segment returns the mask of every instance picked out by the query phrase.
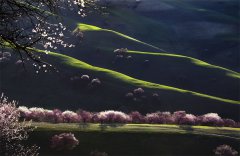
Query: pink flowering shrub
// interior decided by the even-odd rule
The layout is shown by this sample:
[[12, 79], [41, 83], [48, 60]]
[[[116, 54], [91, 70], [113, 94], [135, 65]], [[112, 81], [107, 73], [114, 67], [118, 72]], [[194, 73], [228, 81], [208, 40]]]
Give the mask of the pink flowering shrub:
[[147, 123], [151, 123], [166, 124], [172, 124], [174, 121], [170, 112], [157, 112], [155, 113], [151, 113], [146, 115], [145, 118], [145, 119]]
[[83, 123], [88, 123], [92, 121], [93, 113], [86, 111], [82, 110], [78, 110], [77, 113], [81, 118]]
[[57, 150], [71, 150], [75, 148], [79, 143], [79, 141], [75, 138], [74, 134], [70, 133], [61, 133], [63, 134], [55, 135], [53, 136], [50, 141], [50, 147]]
[[214, 149], [215, 155], [220, 156], [237, 156], [238, 154], [239, 153], [230, 146], [228, 145], [220, 145], [222, 146], [218, 146], [215, 150]]
[[195, 125], [197, 120], [197, 117], [191, 114], [186, 114], [184, 117], [183, 116], [179, 122], [180, 125]]
[[173, 113], [173, 117], [175, 121], [175, 123], [179, 124], [182, 119], [182, 118], [186, 116], [186, 112], [184, 111], [177, 111]]
[[114, 111], [112, 110], [108, 111], [104, 111], [95, 113], [82, 110], [78, 110], [77, 112], [70, 111], [68, 110], [63, 112], [58, 109], [51, 110], [40, 108], [29, 108], [22, 106], [17, 109], [21, 118], [27, 120], [32, 120], [38, 122], [64, 123], [89, 123], [93, 122], [98, 123], [140, 123], [163, 124], [167, 124], [190, 125], [196, 125], [215, 126], [238, 127], [240, 127], [240, 123], [235, 121], [231, 119], [222, 119], [218, 114], [214, 113], [210, 113], [200, 116], [196, 116], [192, 114], [188, 114], [184, 111], [177, 111], [172, 114], [169, 112], [160, 112], [150, 113], [143, 115], [136, 111], [132, 112], [128, 114], [118, 111]]
[[223, 126], [223, 121], [222, 119], [218, 114], [214, 113], [209, 113], [201, 116], [199, 116], [197, 120], [198, 124], [202, 125], [211, 126]]
[[69, 123], [76, 123], [81, 121], [81, 117], [76, 113], [72, 111], [64, 111], [63, 113], [62, 111], [63, 120], [64, 122]]
[[36, 156], [38, 155], [38, 149], [40, 149], [36, 146], [27, 146], [23, 144], [23, 141], [28, 139], [29, 135], [29, 133], [34, 129], [30, 128], [31, 124], [28, 122], [21, 122], [20, 124], [19, 119], [21, 114], [20, 113], [16, 107], [16, 102], [8, 102], [6, 97], [3, 97], [3, 94], [0, 98], [0, 155], [4, 155], [15, 156], [20, 155], [18, 156], [23, 156], [27, 155]]
[[94, 120], [95, 122], [106, 123], [124, 123], [131, 122], [131, 120], [129, 116], [129, 115], [126, 114], [122, 112], [117, 111], [113, 111], [111, 110], [109, 111], [105, 111], [97, 113]]
[[30, 108], [29, 111], [31, 111], [30, 118], [35, 121], [39, 121], [42, 122], [46, 119], [45, 116], [45, 110], [43, 108], [39, 108], [33, 107], [35, 108]]
[[129, 115], [133, 123], [144, 123], [145, 121], [144, 116], [140, 113], [137, 111], [133, 111], [135, 112], [131, 112]]
[[188, 114], [184, 111], [177, 111], [173, 113], [173, 117], [174, 121], [175, 124], [184, 125], [195, 125], [197, 122], [197, 118], [196, 116], [191, 114]]
[[233, 127], [240, 128], [240, 122], [235, 122], [235, 126]]
[[54, 109], [53, 112], [54, 115], [53, 119], [54, 117], [53, 123], [60, 123], [64, 122], [64, 118], [62, 114], [62, 111], [58, 109]]
[[[21, 117], [26, 119], [29, 120], [31, 120], [30, 116], [31, 112], [28, 108], [24, 106], [20, 106], [19, 108], [18, 106], [18, 111]], [[30, 119], [28, 119], [28, 118], [29, 118]]]
[[230, 119], [223, 119], [223, 125], [226, 127], [236, 127], [237, 125], [237, 124], [234, 120]]

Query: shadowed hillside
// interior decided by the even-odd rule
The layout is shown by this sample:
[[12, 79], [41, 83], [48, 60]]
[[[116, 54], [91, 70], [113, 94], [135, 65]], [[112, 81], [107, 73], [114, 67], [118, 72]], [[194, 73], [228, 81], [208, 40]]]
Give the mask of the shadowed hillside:
[[[84, 38], [79, 47], [72, 50], [74, 51], [63, 50], [64, 53], [94, 65], [118, 71], [133, 77], [148, 81], [176, 87], [221, 97], [238, 100], [239, 98], [239, 73], [223, 67], [214, 65], [208, 63], [194, 58], [182, 55], [178, 55], [165, 52], [160, 53], [156, 51], [163, 51], [159, 48], [118, 32], [111, 30], [85, 24], [79, 24], [78, 27], [84, 34]], [[129, 48], [128, 52], [120, 55], [113, 52], [116, 48], [122, 48], [120, 47]], [[154, 51], [156, 52], [139, 52], [145, 50], [150, 51]], [[133, 49], [140, 50], [138, 51], [130, 51]]]
[[[119, 5], [120, 1], [115, 1], [107, 8], [108, 15], [104, 15], [90, 14], [87, 18], [83, 19], [83, 22], [118, 31], [146, 42], [162, 48], [169, 52], [191, 56], [219, 65], [224, 66], [239, 71], [238, 62], [239, 58], [238, 54], [239, 48], [239, 16], [238, 12], [239, 8], [239, 2], [236, 0], [231, 0], [227, 1], [217, 0], [209, 2], [203, 1], [194, 1], [184, 0], [180, 1], [176, 0], [165, 0], [161, 1], [149, 0], [143, 0], [140, 4], [134, 7], [134, 4], [124, 3], [126, 6]], [[102, 19], [100, 20], [94, 20], [96, 19]]]
[[[180, 110], [185, 110], [191, 113], [200, 114], [210, 112], [216, 112], [225, 117], [239, 118], [238, 117], [239, 102], [190, 91], [172, 87], [135, 79], [123, 74], [110, 70], [93, 66], [90, 65], [71, 57], [55, 53], [51, 53], [47, 55], [42, 56], [60, 70], [59, 74], [54, 72], [47, 73], [41, 72], [36, 75], [36, 69], [31, 70], [32, 65], [30, 64], [27, 71], [22, 71], [13, 63], [2, 67], [1, 70], [5, 73], [2, 77], [2, 84], [1, 91], [7, 94], [10, 98], [19, 99], [19, 103], [29, 106], [36, 106], [48, 108], [76, 109], [81, 108], [94, 111], [101, 110], [110, 109], [127, 111], [136, 110], [143, 112], [150, 112], [156, 110], [165, 110], [169, 111]], [[72, 77], [84, 75], [82, 74], [86, 74], [93, 78], [99, 78], [101, 85], [96, 87], [92, 86], [90, 88], [89, 83], [86, 84], [81, 81], [77, 81], [71, 80]], [[141, 86], [146, 91], [140, 96], [136, 95], [136, 99], [126, 99], [125, 94]], [[158, 93], [159, 97], [158, 100], [152, 97], [152, 93]]]

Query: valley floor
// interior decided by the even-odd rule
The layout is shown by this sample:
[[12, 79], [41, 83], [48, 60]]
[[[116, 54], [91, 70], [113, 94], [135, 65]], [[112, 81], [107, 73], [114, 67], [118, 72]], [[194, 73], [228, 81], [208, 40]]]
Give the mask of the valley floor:
[[[40, 155], [66, 155], [70, 156], [81, 155], [89, 155], [90, 152], [96, 150], [108, 153], [110, 156], [115, 155], [185, 155], [214, 155], [213, 150], [218, 146], [224, 144], [230, 145], [239, 151], [240, 137], [240, 128], [215, 127], [199, 126], [186, 126], [168, 125], [146, 124], [61, 124], [39, 123], [33, 123], [32, 125], [37, 127], [30, 137], [30, 142], [38, 144], [41, 148]], [[66, 132], [70, 132], [74, 134], [80, 143], [74, 150], [65, 152], [61, 151], [55, 151], [49, 147], [49, 141], [53, 135]]]

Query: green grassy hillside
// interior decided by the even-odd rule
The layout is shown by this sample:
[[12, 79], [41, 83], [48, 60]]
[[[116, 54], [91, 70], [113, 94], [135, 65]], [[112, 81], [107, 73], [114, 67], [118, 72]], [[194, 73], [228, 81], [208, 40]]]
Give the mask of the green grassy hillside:
[[[83, 22], [88, 23], [112, 30], [118, 31], [123, 33], [171, 52], [190, 56], [205, 60], [212, 63], [231, 68], [235, 70], [238, 69], [238, 55], [239, 33], [238, 29], [239, 27], [238, 0], [229, 0], [227, 3], [220, 0], [212, 1], [208, 3], [201, 1], [193, 1], [185, 0], [181, 1], [175, 0], [166, 0], [159, 2], [154, 1], [149, 1], [144, 1], [136, 8], [129, 6], [122, 7], [121, 5], [110, 5], [107, 9], [108, 15], [90, 14], [87, 18], [83, 19]], [[131, 49], [135, 51], [140, 49]], [[143, 49], [139, 51], [147, 51]]]
[[55, 56], [56, 56], [60, 59], [62, 64], [64, 64], [77, 68], [88, 70], [94, 72], [102, 72], [106, 77], [116, 79], [117, 81], [121, 81], [128, 84], [128, 85], [152, 89], [158, 89], [172, 91], [180, 93], [186, 93], [201, 97], [208, 98], [234, 104], [240, 104], [240, 102], [235, 101], [233, 100], [229, 100], [212, 96], [207, 95], [191, 91], [172, 87], [158, 84], [145, 81], [136, 79], [120, 73], [111, 70], [90, 65], [81, 61], [68, 56], [56, 53], [50, 53], [50, 55]]
[[63, 152], [59, 152], [49, 148], [49, 140], [51, 136], [63, 132], [69, 132], [74, 133], [77, 139], [79, 139], [79, 146], [70, 152], [68, 150], [68, 155], [72, 155], [81, 153], [83, 155], [88, 155], [90, 151], [97, 150], [108, 153], [110, 155], [132, 155], [130, 154], [139, 155], [181, 155], [186, 154], [197, 155], [213, 155], [213, 149], [222, 144], [228, 144], [237, 149], [240, 140], [239, 129], [229, 128], [219, 128], [195, 126], [194, 127], [188, 126], [163, 125], [135, 124], [128, 124], [124, 125], [114, 124], [61, 124], [33, 123], [33, 126], [37, 126], [37, 128], [30, 137], [30, 141], [36, 139], [38, 140], [38, 145], [41, 145], [41, 150], [39, 151], [43, 154], [59, 155], [66, 154]]
[[103, 29], [99, 27], [91, 25], [85, 24], [79, 24], [78, 27], [80, 30], [80, 31], [84, 32], [89, 31], [96, 31], [109, 32], [114, 34], [120, 37], [129, 40], [127, 41], [132, 41], [136, 43], [140, 43], [140, 44], [148, 46], [157, 50], [161, 50], [161, 49], [157, 47], [147, 43], [141, 41], [131, 37], [124, 34], [120, 33], [119, 32], [108, 29]]
[[[86, 24], [79, 24], [77, 28], [84, 32], [84, 37], [80, 47], [75, 48], [72, 52], [67, 49], [63, 51], [64, 53], [89, 63], [93, 65], [114, 70], [136, 78], [152, 82], [176, 87], [203, 93], [231, 99], [239, 100], [239, 73], [223, 67], [210, 64], [201, 60], [182, 55], [167, 53], [166, 52], [162, 53], [156, 51], [164, 51], [156, 47], [148, 44], [118, 32]], [[116, 48], [120, 48], [125, 47], [130, 49], [128, 55], [133, 56], [133, 60], [123, 59], [117, 62], [113, 52]], [[145, 60], [149, 60], [150, 64], [147, 68], [143, 65]], [[145, 50], [154, 52], [139, 52]], [[130, 51], [134, 49], [139, 51]]]
[[[49, 108], [53, 108], [70, 109], [75, 110], [79, 108], [95, 111], [110, 109], [126, 111], [138, 110], [144, 113], [160, 110], [172, 111], [179, 110], [185, 110], [191, 113], [197, 114], [201, 114], [210, 112], [214, 112], [218, 113], [224, 117], [238, 119], [238, 111], [240, 102], [232, 100], [209, 95], [159, 84], [137, 79], [131, 77], [115, 71], [90, 65], [74, 58], [64, 55], [56, 53], [49, 53], [49, 55], [42, 54], [42, 57], [53, 64], [61, 72], [57, 73], [53, 72], [36, 74], [35, 70], [31, 70], [32, 65], [29, 64], [27, 72], [20, 72], [14, 63], [7, 65], [9, 66], [2, 67], [3, 74], [1, 80], [2, 83], [1, 92], [3, 92], [11, 98], [18, 99], [21, 105], [34, 106]], [[77, 75], [81, 76], [83, 74], [88, 74], [92, 78], [99, 78], [102, 83], [101, 87], [95, 90], [92, 90], [85, 86], [72, 82], [70, 78]], [[125, 95], [127, 93], [138, 87], [144, 88], [146, 97], [136, 101], [132, 101], [126, 100]], [[154, 101], [150, 96], [154, 93], [159, 93], [159, 100]]]

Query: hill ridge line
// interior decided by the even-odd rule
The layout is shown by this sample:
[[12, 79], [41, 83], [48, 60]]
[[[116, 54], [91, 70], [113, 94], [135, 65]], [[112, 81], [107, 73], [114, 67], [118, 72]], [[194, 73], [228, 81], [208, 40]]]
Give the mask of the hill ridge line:
[[[231, 77], [240, 79], [240, 73], [224, 67], [211, 64], [202, 60], [192, 57], [184, 55], [179, 54], [169, 53], [167, 51], [155, 46], [139, 40], [124, 34], [113, 30], [107, 29], [102, 28], [97, 26], [81, 23], [79, 23], [78, 26], [79, 29], [80, 27], [80, 31], [104, 31], [113, 33], [120, 36], [136, 42], [146, 45], [158, 50], [163, 51], [161, 52], [146, 52], [130, 50], [128, 51], [129, 53], [144, 54], [164, 56], [176, 57], [181, 58], [185, 58], [191, 60], [192, 62], [193, 63], [200, 66], [207, 67], [207, 66], [211, 68], [220, 69], [231, 73], [227, 73], [228, 76], [232, 76]], [[75, 31], [78, 29], [76, 28], [74, 31]], [[163, 52], [165, 53], [162, 53]]]
[[[117, 35], [128, 39], [134, 41], [148, 46], [161, 51], [165, 52], [166, 51], [158, 47], [145, 42], [139, 40], [124, 34], [117, 31], [112, 30], [110, 29], [106, 29], [92, 25], [81, 23], [79, 23], [78, 26], [80, 29], [80, 31], [104, 31], [113, 33]], [[73, 30], [76, 31], [76, 30], [77, 29]]]
[[176, 57], [179, 58], [183, 58], [191, 60], [191, 62], [199, 66], [207, 67], [211, 68], [220, 69], [228, 72], [232, 72], [227, 74], [228, 75], [232, 77], [240, 79], [240, 73], [237, 72], [230, 69], [224, 67], [211, 64], [207, 62], [203, 61], [199, 59], [188, 56], [178, 54], [168, 53], [152, 52], [136, 51], [132, 50], [128, 50], [127, 54], [128, 53], [139, 54], [154, 55], [161, 56]]
[[[111, 76], [113, 78], [121, 81], [124, 82], [136, 85], [136, 86], [151, 89], [158, 89], [170, 91], [174, 91], [174, 92], [190, 94], [194, 96], [211, 99], [227, 103], [234, 104], [240, 104], [240, 101], [230, 100], [232, 99], [227, 99], [210, 95], [200, 93], [188, 90], [186, 90], [170, 86], [154, 83], [142, 80], [137, 79], [124, 74], [119, 72], [108, 69], [95, 66], [93, 66], [87, 63], [72, 57], [66, 55], [53, 52], [48, 52], [49, 55], [55, 56], [61, 58], [65, 64], [70, 66], [80, 68], [94, 71], [103, 72], [107, 75]], [[45, 51], [43, 50], [36, 50], [39, 52], [45, 53]]]

